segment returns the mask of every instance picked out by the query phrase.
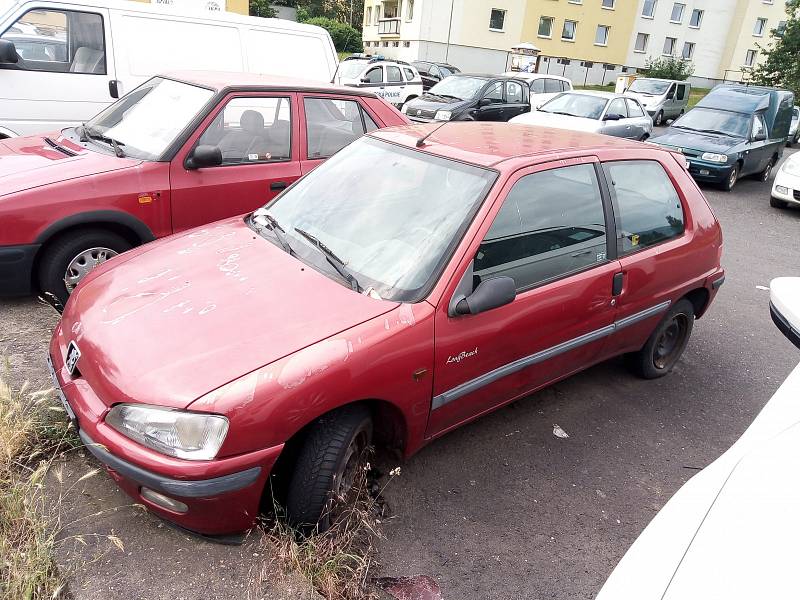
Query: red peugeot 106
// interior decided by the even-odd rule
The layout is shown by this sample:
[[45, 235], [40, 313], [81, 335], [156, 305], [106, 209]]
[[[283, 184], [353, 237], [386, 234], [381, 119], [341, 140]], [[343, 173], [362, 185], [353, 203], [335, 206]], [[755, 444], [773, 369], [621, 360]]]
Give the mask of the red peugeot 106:
[[695, 319], [703, 316], [723, 281], [721, 228], [679, 155], [651, 146], [598, 135], [495, 123], [451, 123], [378, 130], [354, 142], [252, 215], [225, 220], [136, 249], [91, 272], [70, 298], [49, 350], [55, 377], [84, 442], [125, 491], [157, 514], [196, 532], [222, 535], [252, 526], [270, 474], [278, 470], [289, 476], [285, 501], [292, 522], [324, 525], [330, 500], [347, 491], [362, 449], [373, 442], [400, 446], [406, 456], [457, 426], [612, 356], [628, 353], [637, 373], [649, 379], [668, 374], [686, 349]]

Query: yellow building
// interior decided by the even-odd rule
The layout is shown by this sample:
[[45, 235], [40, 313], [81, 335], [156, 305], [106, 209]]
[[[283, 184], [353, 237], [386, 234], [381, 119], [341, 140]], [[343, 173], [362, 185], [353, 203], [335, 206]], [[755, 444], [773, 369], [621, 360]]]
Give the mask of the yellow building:
[[761, 62], [764, 52], [770, 45], [771, 31], [785, 27], [787, 17], [785, 0], [738, 0], [730, 35], [727, 40], [718, 77], [722, 79], [738, 81], [747, 78], [748, 71]]
[[160, 3], [165, 4], [170, 4], [182, 6], [195, 5], [206, 7], [210, 5], [216, 8], [224, 6], [226, 11], [247, 15], [249, 14], [249, 0], [157, 0], [136, 0], [142, 2], [156, 4]]
[[530, 41], [540, 48], [543, 56], [557, 57], [617, 65], [625, 64], [637, 10], [637, 3], [631, 0], [528, 0], [521, 37], [525, 41]]

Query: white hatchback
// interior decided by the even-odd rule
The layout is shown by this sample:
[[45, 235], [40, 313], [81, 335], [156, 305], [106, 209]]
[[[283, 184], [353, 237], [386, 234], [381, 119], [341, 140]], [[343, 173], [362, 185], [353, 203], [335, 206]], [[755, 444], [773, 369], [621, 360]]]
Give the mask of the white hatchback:
[[334, 78], [334, 83], [341, 85], [367, 89], [399, 108], [408, 101], [422, 95], [423, 91], [422, 79], [418, 71], [411, 65], [402, 61], [393, 61], [381, 58], [353, 58], [344, 60], [340, 63]]
[[800, 205], [800, 152], [796, 152], [787, 158], [776, 174], [771, 193], [770, 203], [772, 207], [779, 208], [785, 208], [790, 204]]
[[573, 85], [570, 79], [560, 76], [552, 75], [544, 73], [533, 73], [509, 71], [505, 75], [524, 80], [529, 84], [530, 90], [530, 100], [533, 111], [560, 93], [573, 90]]

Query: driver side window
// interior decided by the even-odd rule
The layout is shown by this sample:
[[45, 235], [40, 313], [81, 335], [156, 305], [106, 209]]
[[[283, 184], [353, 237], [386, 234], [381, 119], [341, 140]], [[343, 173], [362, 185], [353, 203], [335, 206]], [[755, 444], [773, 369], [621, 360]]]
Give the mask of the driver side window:
[[489, 99], [494, 103], [503, 102], [503, 82], [496, 82], [490, 86], [484, 94], [482, 98]]
[[628, 113], [624, 99], [618, 98], [611, 102], [607, 111], [606, 115], [613, 114], [619, 115], [622, 118], [628, 118]]
[[382, 67], [374, 67], [367, 72], [364, 77], [370, 83], [378, 83], [383, 82], [383, 78]]
[[222, 152], [223, 165], [249, 164], [282, 161], [289, 160], [291, 155], [291, 106], [289, 97], [239, 97], [230, 100], [198, 140], [198, 145], [209, 145], [218, 146]]
[[763, 115], [758, 114], [754, 116], [752, 131], [752, 139], [766, 138], [766, 126]]

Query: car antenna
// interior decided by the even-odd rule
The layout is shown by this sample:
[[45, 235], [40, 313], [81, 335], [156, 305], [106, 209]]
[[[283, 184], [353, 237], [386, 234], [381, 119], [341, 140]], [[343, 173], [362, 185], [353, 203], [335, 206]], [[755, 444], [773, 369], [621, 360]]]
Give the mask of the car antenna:
[[422, 147], [427, 139], [450, 121], [445, 121], [440, 125], [429, 132], [417, 140], [415, 144], [417, 148]]

